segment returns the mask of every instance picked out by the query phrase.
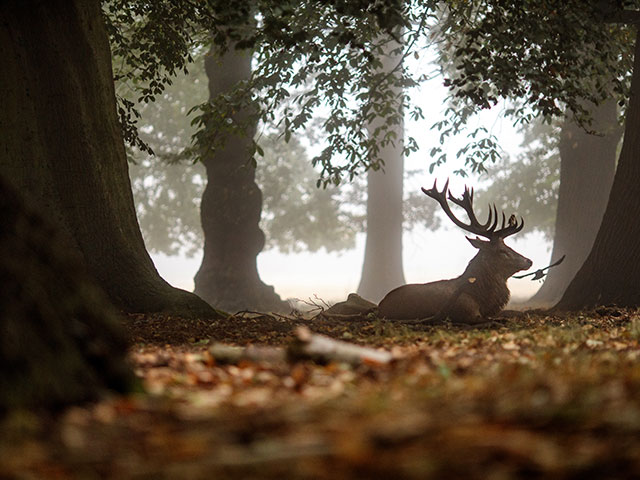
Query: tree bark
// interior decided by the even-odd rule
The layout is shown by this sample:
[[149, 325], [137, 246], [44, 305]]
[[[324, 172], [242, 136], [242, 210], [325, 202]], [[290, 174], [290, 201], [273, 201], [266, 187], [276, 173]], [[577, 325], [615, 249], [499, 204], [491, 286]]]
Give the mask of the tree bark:
[[640, 181], [640, 138], [638, 134], [640, 127], [640, 35], [636, 35], [634, 66], [629, 104], [626, 114], [625, 135], [611, 192], [603, 220], [589, 255], [555, 308], [559, 310], [574, 310], [593, 306], [599, 304], [616, 304], [622, 306], [640, 306], [640, 241], [640, 221]]
[[69, 257], [69, 250], [54, 227], [32, 208], [28, 206], [13, 188], [0, 175], [0, 304], [0, 415], [17, 408], [57, 409], [70, 404], [97, 399], [101, 393], [111, 390], [126, 392], [136, 388], [136, 381], [126, 361], [127, 344], [119, 320], [103, 294], [74, 259]]
[[[204, 253], [202, 263], [195, 277], [195, 293], [219, 308], [231, 311], [246, 310], [291, 311], [288, 303], [282, 301], [272, 287], [262, 283], [257, 268], [257, 256], [264, 247], [265, 237], [259, 226], [262, 207], [262, 194], [255, 181], [255, 168], [251, 162], [250, 148], [257, 126], [251, 125], [242, 136], [232, 136], [228, 138], [223, 148], [217, 150], [204, 160], [208, 181], [201, 201], [201, 218], [204, 236]], [[214, 98], [231, 90], [238, 81], [249, 79], [251, 74], [251, 54], [247, 51], [230, 50], [220, 56], [214, 46], [205, 60], [205, 67], [209, 81], [210, 98]], [[237, 122], [246, 122], [249, 111], [239, 111], [236, 118]]]
[[[369, 170], [367, 178], [367, 233], [364, 260], [360, 282], [357, 293], [364, 298], [377, 303], [391, 290], [406, 283], [403, 270], [402, 255], [403, 214], [402, 210], [403, 196], [404, 164], [403, 152], [404, 126], [400, 112], [400, 122], [392, 126], [392, 131], [396, 133], [395, 145], [389, 144], [380, 149], [380, 157], [384, 162], [384, 171]], [[399, 45], [393, 40], [386, 48], [387, 53], [380, 58], [383, 72], [392, 72], [400, 59], [398, 55], [390, 54]], [[366, 126], [370, 135], [383, 123], [384, 119], [378, 119]], [[393, 88], [393, 96], [399, 96], [403, 93], [400, 88]]]
[[0, 64], [3, 70], [0, 80], [0, 130], [2, 134], [2, 146], [0, 150], [0, 170], [21, 191], [28, 194], [46, 217], [60, 226], [66, 247], [84, 264], [117, 307], [128, 312], [162, 312], [214, 316], [214, 310], [193, 294], [175, 289], [160, 278], [145, 248], [135, 214], [122, 135], [117, 119], [110, 51], [98, 0], [19, 0], [0, 2]]
[[542, 287], [526, 304], [538, 307], [550, 307], [559, 301], [570, 282], [583, 264], [591, 249], [606, 208], [615, 172], [617, 148], [622, 132], [617, 120], [617, 106], [615, 101], [609, 101], [592, 109], [593, 122], [592, 129], [602, 135], [588, 134], [585, 130], [567, 118], [563, 125], [559, 147], [561, 160], [560, 175], [554, 242], [551, 257], [552, 262], [566, 255], [562, 264], [550, 270]]

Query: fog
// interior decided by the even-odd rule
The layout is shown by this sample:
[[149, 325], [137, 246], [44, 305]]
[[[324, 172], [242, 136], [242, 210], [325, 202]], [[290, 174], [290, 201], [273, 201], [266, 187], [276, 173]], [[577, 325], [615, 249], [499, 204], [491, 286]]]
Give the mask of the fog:
[[[334, 302], [346, 298], [347, 294], [355, 291], [359, 283], [364, 255], [365, 233], [358, 235], [355, 249], [342, 253], [327, 253], [323, 251], [314, 253], [282, 254], [275, 250], [265, 251], [258, 256], [259, 270], [262, 280], [271, 285], [282, 298], [308, 299], [317, 297], [327, 302]], [[460, 275], [476, 251], [465, 239], [465, 232], [455, 227], [443, 214], [442, 227], [434, 232], [419, 227], [403, 234], [403, 263], [407, 283], [421, 283]], [[423, 172], [405, 179], [405, 192], [418, 191], [422, 186], [430, 187], [437, 178], [440, 186], [450, 177], [450, 187], [454, 195], [459, 195], [466, 184], [472, 186], [490, 183], [490, 178], [474, 175], [464, 178], [454, 175], [453, 171], [461, 167], [461, 162], [452, 162], [439, 167], [430, 175], [427, 170], [431, 160], [427, 153], [432, 146], [439, 145], [438, 133], [430, 129], [438, 114], [419, 122], [406, 120], [406, 134], [415, 136], [422, 149], [406, 158], [405, 169]], [[191, 258], [155, 254], [153, 259], [161, 275], [174, 286], [190, 290], [194, 287], [193, 278], [201, 262], [201, 255]], [[500, 109], [496, 108], [480, 116], [471, 127], [484, 126], [497, 138], [505, 156], [515, 157], [521, 149], [522, 137], [508, 120], [502, 118]], [[548, 265], [551, 245], [541, 234], [534, 232], [510, 237], [505, 243], [534, 261], [532, 270]], [[423, 86], [416, 94], [425, 111], [441, 112], [446, 92], [436, 78]], [[524, 300], [534, 294], [541, 285], [538, 281], [510, 279], [509, 286], [514, 301]], [[462, 136], [444, 144], [450, 158], [455, 158], [455, 153], [467, 139]], [[425, 196], [425, 203], [434, 201]]]
[[[305, 253], [285, 255], [273, 250], [261, 253], [258, 258], [259, 271], [264, 282], [274, 286], [280, 297], [304, 300], [319, 298], [329, 303], [345, 299], [348, 293], [355, 291], [359, 283], [364, 253], [364, 234], [358, 236], [356, 248], [341, 254], [315, 253]], [[407, 283], [419, 283], [459, 276], [476, 251], [465, 239], [463, 232], [448, 228], [432, 232], [424, 230], [404, 233], [404, 266]], [[161, 255], [151, 255], [159, 272], [172, 285], [189, 290], [193, 289], [193, 278], [201, 262], [201, 256], [190, 258]], [[535, 269], [549, 264], [549, 244], [540, 234], [532, 233], [519, 240], [506, 240], [509, 245], [532, 260]], [[514, 301], [524, 300], [534, 294], [541, 284], [527, 279], [510, 279], [508, 283]]]
[[[323, 251], [312, 253], [283, 254], [273, 250], [262, 252], [258, 257], [259, 274], [264, 282], [275, 287], [276, 292], [283, 298], [309, 299], [317, 297], [327, 302], [343, 300], [348, 293], [356, 291], [359, 283], [364, 255], [365, 232], [357, 235], [356, 248], [342, 253], [327, 253]], [[441, 118], [445, 107], [446, 89], [442, 86], [440, 77], [436, 77], [411, 92], [412, 99], [424, 110], [426, 118], [420, 122], [405, 118], [405, 135], [415, 137], [421, 149], [405, 159], [405, 171], [416, 171], [420, 173], [407, 176], [404, 183], [405, 196], [411, 192], [419, 192], [421, 187], [430, 187], [437, 178], [440, 186], [450, 177], [450, 189], [454, 195], [460, 195], [465, 185], [476, 187], [489, 184], [492, 179], [472, 174], [465, 178], [454, 175], [454, 171], [463, 167], [462, 160], [450, 161], [429, 173], [430, 158], [429, 151], [435, 146], [440, 146], [450, 159], [455, 159], [457, 151], [469, 141], [465, 133], [449, 139], [444, 145], [440, 145], [438, 132], [430, 128]], [[410, 283], [421, 283], [460, 275], [476, 251], [465, 239], [465, 232], [457, 228], [443, 215], [441, 228], [435, 232], [418, 227], [403, 234], [403, 262], [406, 281]], [[502, 118], [502, 108], [498, 106], [477, 116], [469, 122], [469, 132], [481, 126], [497, 138], [504, 155], [514, 159], [521, 150], [522, 136], [514, 127], [511, 120]], [[193, 278], [201, 263], [201, 254], [191, 258], [153, 254], [152, 258], [161, 275], [172, 285], [189, 290], [194, 288]], [[533, 261], [535, 269], [548, 265], [551, 245], [542, 235], [535, 232], [508, 238], [506, 243]], [[513, 300], [523, 300], [534, 294], [541, 284], [525, 278], [508, 281]], [[306, 145], [310, 157], [317, 153], [312, 145]], [[426, 58], [420, 68], [428, 68]], [[425, 195], [424, 202], [434, 202]]]

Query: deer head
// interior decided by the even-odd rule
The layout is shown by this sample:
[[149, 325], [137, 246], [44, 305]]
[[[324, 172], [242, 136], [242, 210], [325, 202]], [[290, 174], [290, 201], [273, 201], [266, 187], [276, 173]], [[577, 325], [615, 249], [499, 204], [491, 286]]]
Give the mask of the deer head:
[[[493, 275], [505, 280], [518, 271], [530, 268], [532, 264], [531, 260], [518, 253], [504, 244], [505, 238], [521, 231], [524, 226], [524, 221], [521, 217], [519, 222], [513, 214], [507, 220], [503, 212], [500, 220], [495, 204], [490, 207], [487, 221], [483, 223], [479, 222], [473, 210], [473, 190], [466, 187], [461, 198], [453, 197], [448, 189], [448, 179], [442, 191], [437, 190], [437, 180], [431, 189], [421, 188], [424, 193], [438, 202], [445, 213], [455, 225], [470, 233], [475, 234], [476, 238], [466, 237], [471, 244], [480, 251], [469, 265], [465, 273], [473, 274], [491, 271]], [[449, 205], [449, 201], [462, 208], [467, 214], [469, 222], [465, 223], [456, 217]], [[488, 240], [483, 240], [478, 237], [483, 237]]]

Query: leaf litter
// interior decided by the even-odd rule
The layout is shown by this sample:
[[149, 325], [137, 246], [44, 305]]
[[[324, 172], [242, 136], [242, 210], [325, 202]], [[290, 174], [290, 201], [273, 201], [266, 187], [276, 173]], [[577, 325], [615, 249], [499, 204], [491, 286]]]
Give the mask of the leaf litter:
[[[123, 397], [109, 397], [96, 404], [74, 407], [54, 417], [16, 411], [3, 421], [0, 439], [0, 478], [390, 478], [574, 478], [578, 477], [627, 478], [640, 475], [640, 312], [612, 307], [569, 315], [550, 315], [536, 311], [484, 328], [472, 329], [450, 326], [400, 325], [370, 317], [353, 320], [247, 315], [214, 322], [155, 316], [133, 316], [124, 321], [133, 342], [129, 353], [131, 364], [147, 393]], [[297, 360], [284, 355], [248, 357], [222, 363], [216, 356], [214, 345], [264, 352], [285, 351], [301, 325], [313, 332], [391, 355], [388, 363]]]

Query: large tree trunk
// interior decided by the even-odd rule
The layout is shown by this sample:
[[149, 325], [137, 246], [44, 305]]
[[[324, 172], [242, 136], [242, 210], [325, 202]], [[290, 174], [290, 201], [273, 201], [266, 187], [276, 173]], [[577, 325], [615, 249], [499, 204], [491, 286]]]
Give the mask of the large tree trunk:
[[0, 304], [0, 418], [6, 411], [18, 408], [56, 409], [66, 405], [95, 399], [102, 393], [109, 390], [124, 392], [135, 388], [135, 380], [125, 359], [127, 345], [119, 321], [104, 295], [94, 284], [82, 267], [69, 256], [69, 250], [57, 231], [32, 208], [27, 206], [14, 189], [0, 175]]
[[[384, 172], [369, 170], [367, 178], [367, 234], [361, 280], [357, 291], [360, 296], [377, 303], [391, 290], [406, 283], [403, 271], [402, 258], [403, 211], [402, 213], [404, 161], [403, 156], [404, 123], [400, 111], [400, 121], [391, 127], [396, 134], [395, 145], [388, 144], [380, 150], [380, 157], [384, 162]], [[389, 53], [399, 45], [392, 40], [386, 47], [387, 54], [380, 57], [383, 72], [391, 72], [397, 65], [400, 57]], [[366, 125], [370, 134], [384, 122], [383, 118]], [[398, 88], [393, 88], [393, 96], [400, 96], [403, 92]]]
[[583, 264], [591, 249], [606, 208], [615, 172], [617, 147], [622, 132], [617, 121], [617, 106], [615, 101], [609, 101], [592, 109], [593, 121], [592, 128], [602, 135], [591, 135], [573, 121], [566, 119], [562, 129], [559, 147], [561, 160], [559, 193], [555, 227], [555, 234], [551, 260], [554, 261], [566, 254], [565, 260], [558, 267], [551, 269], [542, 287], [527, 303], [537, 307], [548, 307], [558, 302], [568, 285]]
[[0, 3], [0, 130], [2, 137], [0, 152], [0, 171], [19, 189], [30, 196], [44, 215], [60, 226], [67, 247], [89, 270], [117, 307], [130, 312], [170, 311], [185, 314], [214, 315], [214, 310], [193, 294], [175, 289], [160, 278], [145, 248], [136, 218], [128, 174], [124, 145], [117, 118], [109, 45], [98, 0], [15, 0]]
[[627, 110], [624, 140], [607, 207], [599, 230], [590, 253], [585, 262], [567, 288], [556, 308], [560, 310], [573, 310], [601, 304], [617, 304], [621, 306], [640, 306], [640, 241], [640, 181], [640, 114], [640, 35], [636, 36], [634, 67], [629, 106]]
[[[224, 147], [217, 150], [204, 161], [207, 173], [208, 182], [202, 197], [201, 218], [205, 240], [202, 264], [195, 277], [195, 293], [216, 306], [229, 311], [250, 310], [290, 311], [289, 305], [281, 300], [272, 287], [265, 284], [260, 279], [257, 268], [257, 256], [264, 247], [265, 237], [259, 226], [262, 207], [262, 194], [255, 182], [255, 167], [251, 164], [250, 147], [256, 128], [254, 124], [246, 130], [245, 135], [228, 137]], [[230, 50], [218, 56], [215, 46], [205, 60], [205, 67], [209, 80], [210, 97], [214, 98], [223, 93], [230, 91], [238, 81], [250, 79], [251, 70], [251, 54], [247, 51]], [[239, 111], [236, 118], [237, 122], [246, 122], [248, 111]]]

